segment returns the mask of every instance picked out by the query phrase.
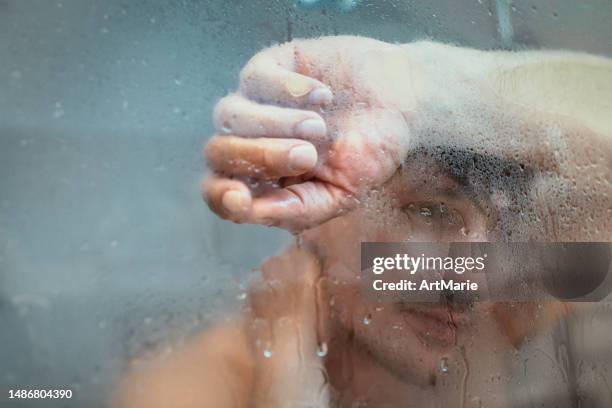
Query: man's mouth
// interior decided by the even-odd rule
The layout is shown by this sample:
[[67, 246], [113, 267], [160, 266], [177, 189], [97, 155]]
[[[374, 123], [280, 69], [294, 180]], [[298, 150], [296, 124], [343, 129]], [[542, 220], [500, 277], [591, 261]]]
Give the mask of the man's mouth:
[[402, 302], [398, 304], [398, 309], [402, 316], [405, 323], [410, 326], [420, 339], [427, 344], [445, 347], [449, 347], [455, 344], [458, 328], [469, 325], [468, 307], [448, 304], [428, 303], [412, 303]]

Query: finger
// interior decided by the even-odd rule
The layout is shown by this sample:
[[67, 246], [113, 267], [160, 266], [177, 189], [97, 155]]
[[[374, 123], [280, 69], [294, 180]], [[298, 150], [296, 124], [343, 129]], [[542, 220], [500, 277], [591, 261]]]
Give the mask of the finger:
[[323, 105], [331, 103], [333, 99], [332, 91], [326, 85], [311, 77], [297, 73], [293, 54], [292, 47], [277, 47], [258, 54], [249, 61], [242, 71], [240, 77], [240, 92], [251, 99], [267, 103], [288, 106]]
[[206, 145], [205, 154], [209, 167], [219, 173], [235, 176], [251, 176], [259, 178], [276, 178], [299, 175], [311, 170], [316, 166], [318, 156], [315, 147], [310, 143], [297, 139], [283, 139], [261, 138], [251, 139], [233, 136], [215, 136]]
[[247, 186], [240, 181], [221, 177], [214, 175], [210, 175], [203, 180], [201, 187], [203, 197], [211, 210], [222, 218], [239, 222], [244, 215], [249, 212], [252, 204], [252, 199], [251, 194]]
[[216, 105], [214, 113], [214, 121], [218, 131], [244, 137], [301, 138], [309, 140], [316, 140], [325, 138], [327, 131], [325, 123], [322, 117], [313, 111], [285, 108], [269, 105], [263, 105], [249, 100], [239, 95], [234, 94], [224, 98]]
[[271, 191], [257, 198], [253, 197], [245, 184], [239, 181], [210, 175], [203, 183], [203, 194], [211, 210], [223, 218], [239, 223], [247, 223], [281, 227], [293, 232], [298, 232], [314, 227], [334, 218], [355, 207], [357, 201], [345, 190], [319, 181], [311, 181]]
[[314, 227], [337, 216], [354, 207], [357, 203], [349, 193], [341, 188], [325, 183], [317, 181], [309, 181], [304, 183], [292, 185], [288, 187], [270, 192], [260, 197], [253, 199], [251, 208], [244, 222], [267, 225], [272, 225], [287, 229], [293, 232], [297, 232]]

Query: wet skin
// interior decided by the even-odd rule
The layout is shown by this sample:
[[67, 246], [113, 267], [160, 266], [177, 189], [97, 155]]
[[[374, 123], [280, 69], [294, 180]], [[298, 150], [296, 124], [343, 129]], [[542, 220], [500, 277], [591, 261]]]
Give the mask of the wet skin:
[[[441, 381], [440, 361], [476, 361], [479, 349], [512, 350], [539, 328], [543, 330], [568, 311], [560, 304], [514, 306], [482, 303], [468, 307], [443, 299], [440, 304], [376, 304], [360, 295], [358, 278], [359, 242], [370, 241], [606, 241], [611, 239], [610, 199], [612, 192], [612, 126], [604, 108], [612, 99], [612, 62], [602, 58], [562, 52], [490, 53], [432, 43], [394, 45], [364, 38], [332, 37], [292, 42], [260, 52], [243, 69], [238, 92], [220, 100], [213, 114], [218, 133], [208, 142], [205, 152], [211, 171], [203, 183], [204, 196], [211, 209], [221, 217], [237, 222], [280, 226], [298, 234], [299, 244], [267, 262], [250, 290], [248, 311], [237, 323], [211, 330], [177, 353], [129, 377], [119, 394], [124, 407], [163, 406], [162, 400], [177, 406], [295, 406], [297, 400], [310, 406], [326, 406], [329, 398], [346, 405], [359, 400], [378, 406], [425, 406], [426, 401], [457, 401], [458, 395], [449, 385], [461, 382], [454, 370]], [[491, 372], [498, 363], [492, 356], [481, 372]], [[223, 351], [207, 352], [215, 341], [223, 344]], [[431, 214], [424, 217], [419, 210], [425, 206]], [[480, 379], [473, 375], [469, 380], [477, 387]], [[151, 395], [141, 390], [160, 389]]]

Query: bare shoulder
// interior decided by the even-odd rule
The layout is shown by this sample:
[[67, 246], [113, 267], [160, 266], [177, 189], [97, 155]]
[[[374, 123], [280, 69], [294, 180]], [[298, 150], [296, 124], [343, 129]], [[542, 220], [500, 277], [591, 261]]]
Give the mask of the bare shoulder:
[[112, 405], [118, 408], [142, 408], [169, 407], [183, 408], [212, 406], [219, 407], [240, 407], [247, 400], [252, 380], [253, 362], [242, 320], [220, 325], [199, 335], [180, 348], [170, 354], [151, 358], [128, 373], [119, 386]]
[[[275, 362], [281, 360], [280, 344], [274, 344], [278, 349], [274, 357], [263, 361], [257, 347], [262, 333], [258, 333], [253, 323], [260, 318], [275, 322], [281, 317], [289, 317], [297, 326], [312, 325], [312, 317], [308, 316], [312, 307], [314, 288], [319, 272], [318, 263], [315, 257], [307, 251], [291, 246], [281, 253], [266, 260], [260, 268], [260, 273], [252, 283], [249, 293], [249, 306], [243, 315], [230, 323], [220, 324], [198, 335], [170, 354], [153, 356], [134, 368], [121, 380], [114, 397], [113, 406], [119, 408], [140, 408], [173, 407], [180, 408], [203, 407], [246, 407], [256, 394], [255, 388], [261, 388], [261, 382], [278, 383], [276, 372], [288, 373], [275, 367]], [[287, 367], [288, 356], [284, 356], [281, 367]], [[255, 380], [256, 375], [260, 377], [258, 387]], [[290, 335], [283, 343], [294, 338]]]

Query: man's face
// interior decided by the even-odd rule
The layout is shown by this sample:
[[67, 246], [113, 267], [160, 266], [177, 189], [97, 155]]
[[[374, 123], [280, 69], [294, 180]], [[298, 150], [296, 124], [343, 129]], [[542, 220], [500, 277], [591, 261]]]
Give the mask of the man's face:
[[457, 183], [439, 171], [433, 170], [429, 182], [412, 180], [410, 168], [403, 167], [381, 189], [371, 192], [356, 211], [335, 219], [304, 234], [304, 238], [312, 243], [320, 256], [326, 280], [332, 319], [343, 328], [354, 333], [355, 342], [367, 349], [375, 360], [398, 377], [424, 385], [434, 382], [441, 359], [459, 345], [470, 327], [474, 308], [467, 305], [442, 300], [438, 303], [392, 302], [379, 302], [365, 296], [360, 287], [360, 243], [368, 241], [383, 242], [440, 242], [483, 241], [487, 239], [486, 218], [473, 202], [462, 194]]

